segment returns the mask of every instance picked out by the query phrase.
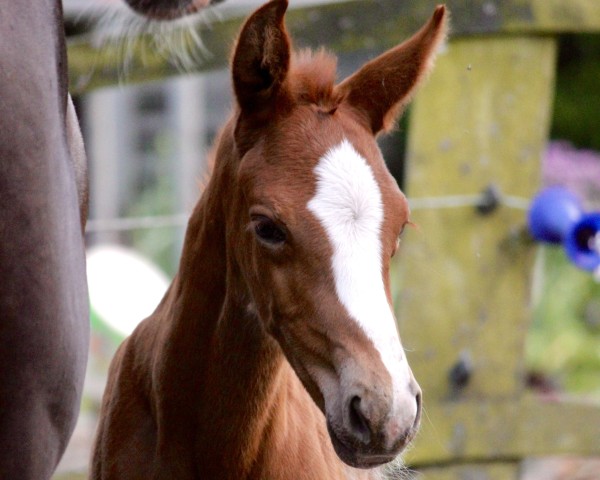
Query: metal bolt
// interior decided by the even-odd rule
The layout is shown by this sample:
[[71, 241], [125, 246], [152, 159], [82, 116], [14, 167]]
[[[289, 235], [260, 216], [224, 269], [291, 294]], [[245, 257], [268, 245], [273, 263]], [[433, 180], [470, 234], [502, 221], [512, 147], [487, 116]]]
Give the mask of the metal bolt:
[[476, 206], [477, 212], [482, 215], [486, 215], [490, 214], [495, 211], [500, 204], [502, 195], [499, 188], [495, 185], [491, 184], [486, 187], [481, 193], [481, 197]]
[[454, 389], [459, 390], [463, 389], [467, 386], [471, 379], [473, 371], [473, 364], [469, 352], [462, 352], [458, 360], [451, 368], [448, 373], [448, 378], [451, 385]]

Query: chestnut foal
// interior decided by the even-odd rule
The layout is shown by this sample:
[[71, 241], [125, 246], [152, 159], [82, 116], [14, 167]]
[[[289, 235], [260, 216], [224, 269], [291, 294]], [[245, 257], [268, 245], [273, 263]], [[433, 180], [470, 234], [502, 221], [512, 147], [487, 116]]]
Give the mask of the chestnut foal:
[[236, 109], [217, 140], [214, 173], [190, 220], [179, 271], [157, 310], [125, 341], [112, 361], [93, 458], [92, 479], [314, 479], [380, 478], [376, 467], [393, 460], [415, 435], [420, 420], [421, 394], [402, 350], [391, 305], [388, 264], [398, 245], [397, 239], [410, 214], [405, 198], [388, 172], [375, 141], [376, 134], [389, 128], [431, 65], [437, 48], [445, 36], [446, 10], [440, 5], [427, 24], [409, 40], [370, 62], [339, 85], [335, 85], [335, 59], [323, 51], [293, 55], [283, 21], [288, 0], [272, 0], [253, 14], [245, 23], [235, 49], [232, 66]]

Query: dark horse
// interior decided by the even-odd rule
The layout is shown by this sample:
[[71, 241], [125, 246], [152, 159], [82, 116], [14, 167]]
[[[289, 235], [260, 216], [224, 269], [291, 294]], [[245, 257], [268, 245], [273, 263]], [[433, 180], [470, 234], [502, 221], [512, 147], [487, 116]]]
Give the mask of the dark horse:
[[[0, 293], [0, 390], [0, 477], [4, 479], [45, 479], [51, 476], [69, 440], [78, 414], [88, 349], [88, 307], [83, 236], [82, 232], [87, 214], [87, 198], [85, 156], [77, 119], [67, 93], [67, 66], [61, 2], [57, 0], [39, 0], [32, 2], [0, 0], [0, 189], [0, 272], [3, 278]], [[173, 18], [199, 9], [209, 4], [210, 0], [129, 0], [133, 8], [154, 18]]]

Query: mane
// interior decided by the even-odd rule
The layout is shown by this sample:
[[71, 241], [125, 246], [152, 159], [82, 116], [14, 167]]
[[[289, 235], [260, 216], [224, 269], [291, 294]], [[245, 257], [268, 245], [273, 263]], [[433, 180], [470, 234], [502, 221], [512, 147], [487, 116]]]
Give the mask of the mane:
[[341, 100], [334, 90], [337, 72], [337, 60], [336, 56], [322, 48], [316, 51], [305, 49], [295, 52], [291, 57], [289, 76], [289, 87], [293, 97], [300, 102], [314, 104], [329, 109], [335, 109]]

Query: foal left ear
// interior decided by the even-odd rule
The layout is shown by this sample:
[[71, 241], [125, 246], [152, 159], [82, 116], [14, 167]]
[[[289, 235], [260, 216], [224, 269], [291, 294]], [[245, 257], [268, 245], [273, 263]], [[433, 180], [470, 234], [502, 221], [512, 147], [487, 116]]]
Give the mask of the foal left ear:
[[259, 116], [272, 107], [275, 99], [280, 92], [288, 72], [290, 60], [290, 41], [284, 25], [284, 17], [288, 4], [288, 0], [271, 0], [251, 15], [242, 28], [234, 53], [232, 65], [233, 81], [236, 98], [243, 112]]
[[383, 130], [389, 130], [413, 96], [416, 89], [433, 65], [438, 48], [445, 38], [447, 29], [447, 13], [444, 5], [439, 5], [430, 20], [412, 37], [400, 45], [386, 52], [365, 65], [336, 88], [344, 102], [352, 107], [364, 116], [374, 135]]

